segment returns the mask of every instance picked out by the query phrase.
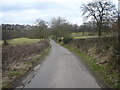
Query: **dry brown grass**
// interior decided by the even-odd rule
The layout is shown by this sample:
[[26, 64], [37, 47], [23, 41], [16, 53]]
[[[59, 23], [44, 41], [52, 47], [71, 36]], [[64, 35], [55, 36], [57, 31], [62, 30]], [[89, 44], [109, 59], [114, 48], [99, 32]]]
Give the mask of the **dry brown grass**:
[[74, 46], [72, 47], [80, 48], [80, 50], [88, 55], [92, 56], [93, 58], [99, 60], [98, 63], [102, 61], [101, 60], [105, 62], [110, 64], [111, 63], [115, 65], [118, 63], [114, 61], [117, 61], [114, 59], [116, 59], [115, 55], [117, 44], [117, 39], [114, 37], [105, 37], [103, 38], [96, 38], [82, 39], [78, 39], [74, 40], [70, 43], [68, 44], [70, 45]]
[[3, 84], [9, 83], [13, 82], [16, 78], [21, 76], [26, 72], [32, 67], [31, 62], [33, 62], [34, 63], [32, 59], [36, 54], [38, 54], [42, 53], [45, 49], [49, 47], [49, 45], [48, 41], [44, 40], [42, 41], [40, 41], [40, 42], [27, 45], [12, 45], [2, 46], [2, 69], [3, 73], [2, 71], [3, 77], [2, 75], [3, 79]]

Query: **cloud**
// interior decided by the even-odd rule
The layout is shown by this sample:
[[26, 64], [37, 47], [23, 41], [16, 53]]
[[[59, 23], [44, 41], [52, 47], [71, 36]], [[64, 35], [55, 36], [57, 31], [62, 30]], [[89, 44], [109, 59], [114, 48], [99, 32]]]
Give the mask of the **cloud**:
[[35, 23], [35, 20], [39, 18], [40, 18], [46, 21], [50, 21], [52, 19], [50, 18], [61, 16], [59, 17], [63, 17], [70, 21], [72, 23], [80, 25], [82, 23], [82, 19], [81, 14], [80, 7], [83, 3], [87, 3], [88, 1], [92, 1], [90, 0], [0, 0], [0, 3], [2, 8], [0, 8], [0, 17], [2, 17], [2, 21], [0, 21], [0, 23], [10, 23], [27, 24], [31, 24]]

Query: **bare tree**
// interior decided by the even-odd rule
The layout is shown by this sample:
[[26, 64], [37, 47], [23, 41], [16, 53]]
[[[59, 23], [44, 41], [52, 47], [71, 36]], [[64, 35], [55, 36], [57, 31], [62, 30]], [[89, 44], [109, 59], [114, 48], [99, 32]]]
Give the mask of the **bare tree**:
[[37, 19], [36, 21], [36, 25], [34, 26], [32, 31], [31, 32], [32, 36], [31, 34], [32, 38], [38, 38], [38, 39], [42, 38], [46, 38], [47, 36], [47, 25], [45, 21], [41, 19]]
[[[119, 74], [120, 72], [120, 0], [119, 0], [118, 5], [118, 45], [117, 49], [118, 51], [117, 56], [118, 62]], [[120, 79], [119, 77], [118, 83], [120, 83]], [[120, 73], [119, 76], [120, 78]]]
[[92, 17], [94, 20], [95, 18], [95, 20], [97, 23], [98, 32], [98, 36], [101, 36], [102, 34], [102, 28], [104, 21], [109, 20], [110, 20], [111, 16], [114, 15], [114, 14], [116, 11], [115, 5], [113, 3], [106, 0], [96, 0], [90, 3], [86, 4], [85, 4], [82, 6], [83, 16], [85, 16], [85, 18], [87, 18]]
[[56, 38], [59, 37], [63, 37], [69, 34], [69, 27], [70, 29], [69, 24], [64, 18], [59, 17], [57, 18], [53, 18], [51, 21], [51, 25], [52, 33]]

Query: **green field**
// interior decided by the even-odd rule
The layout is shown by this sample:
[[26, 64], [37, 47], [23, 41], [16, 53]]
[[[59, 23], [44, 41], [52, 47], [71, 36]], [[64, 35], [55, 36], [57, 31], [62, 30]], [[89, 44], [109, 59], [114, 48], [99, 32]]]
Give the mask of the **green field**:
[[0, 45], [2, 45], [3, 41], [0, 40]]
[[76, 33], [71, 33], [71, 37], [72, 35], [73, 39], [77, 39], [88, 38], [93, 38], [98, 36], [96, 35], [89, 35], [89, 33], [88, 32], [84, 32], [84, 35], [82, 37], [82, 32], [78, 32]]
[[43, 39], [35, 39], [23, 38], [16, 38], [14, 39], [8, 40], [8, 43], [12, 45], [18, 45], [29, 44], [33, 43], [38, 42]]
[[73, 39], [78, 39], [89, 38], [94, 38], [99, 36], [80, 36], [78, 37], [73, 37]]
[[75, 37], [82, 36], [86, 36], [97, 35], [97, 33], [93, 32], [84, 32], [84, 35], [83, 32], [77, 32], [75, 33], [71, 33], [71, 36]]

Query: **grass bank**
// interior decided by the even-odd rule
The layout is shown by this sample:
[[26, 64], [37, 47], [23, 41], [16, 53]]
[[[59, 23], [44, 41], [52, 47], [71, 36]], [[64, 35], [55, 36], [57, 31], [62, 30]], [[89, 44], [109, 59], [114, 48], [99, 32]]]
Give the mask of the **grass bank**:
[[93, 58], [93, 57], [82, 52], [81, 51], [80, 49], [69, 45], [60, 44], [65, 47], [71, 51], [75, 53], [81, 57], [91, 70], [92, 71], [101, 79], [99, 80], [102, 80], [108, 87], [113, 88], [119, 88], [120, 90], [120, 84], [118, 82], [119, 77], [119, 73], [113, 72], [110, 71], [115, 69], [112, 68], [115, 68], [107, 64], [101, 64], [99, 65], [97, 64], [98, 60]]
[[[27, 45], [21, 45], [13, 46], [9, 46], [9, 45], [4, 47], [3, 45], [4, 52], [3, 56], [3, 60], [4, 59], [2, 63], [3, 63], [3, 67], [2, 67], [4, 72], [1, 74], [3, 74], [2, 79], [3, 77], [3, 83], [2, 87], [5, 88], [9, 88], [14, 87], [14, 83], [20, 79], [22, 77], [28, 73], [28, 71], [29, 71], [43, 60], [45, 56], [49, 53], [50, 49], [50, 43], [49, 45], [48, 41], [44, 40], [46, 41], [40, 41], [40, 42]], [[9, 52], [12, 48], [12, 52], [11, 53]], [[19, 53], [21, 52], [18, 50], [21, 50], [22, 48], [22, 51], [23, 52]], [[6, 58], [6, 56], [8, 53], [9, 55]], [[22, 56], [22, 54], [20, 53], [24, 53], [23, 54]]]

